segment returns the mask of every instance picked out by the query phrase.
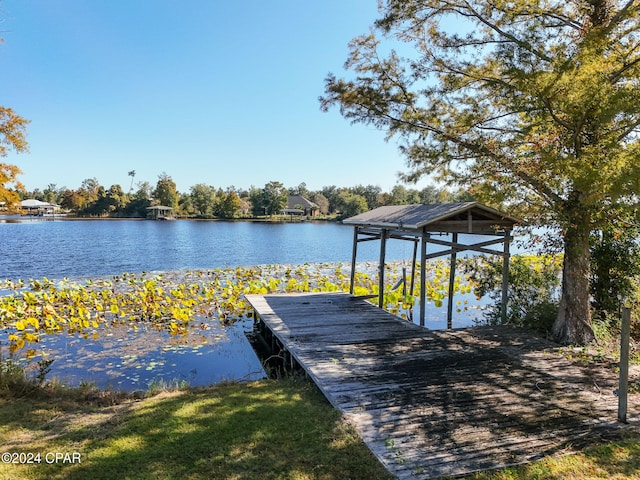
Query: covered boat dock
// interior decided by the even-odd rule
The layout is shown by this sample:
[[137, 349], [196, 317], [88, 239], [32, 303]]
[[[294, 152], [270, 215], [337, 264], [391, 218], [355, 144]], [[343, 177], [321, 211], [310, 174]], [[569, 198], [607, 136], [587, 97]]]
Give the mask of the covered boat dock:
[[[502, 312], [506, 314], [511, 233], [515, 225], [522, 221], [476, 202], [460, 202], [456, 203], [439, 204], [384, 206], [346, 219], [342, 223], [354, 226], [354, 232], [350, 292], [354, 294], [355, 270], [359, 243], [376, 240], [380, 240], [379, 281], [379, 291], [378, 306], [383, 307], [385, 261], [386, 257], [386, 245], [389, 238], [413, 242], [412, 267], [409, 294], [414, 294], [417, 253], [420, 245], [420, 279], [426, 278], [426, 261], [430, 259], [450, 255], [450, 272], [447, 311], [447, 327], [452, 328], [453, 301], [456, 260], [459, 252], [470, 251], [501, 256], [503, 260], [502, 285]], [[420, 281], [420, 309], [419, 318], [421, 327], [425, 325], [426, 299], [425, 281]], [[428, 245], [446, 248], [429, 253]], [[478, 236], [486, 237], [478, 243]], [[500, 246], [499, 250], [487, 247]]]
[[157, 205], [155, 206], [147, 207], [147, 218], [155, 220], [173, 220], [172, 212], [173, 208], [167, 206]]

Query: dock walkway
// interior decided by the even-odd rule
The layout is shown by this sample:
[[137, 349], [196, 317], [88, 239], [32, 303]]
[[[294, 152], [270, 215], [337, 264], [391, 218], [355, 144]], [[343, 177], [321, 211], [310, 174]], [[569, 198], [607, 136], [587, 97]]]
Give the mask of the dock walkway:
[[256, 321], [307, 373], [333, 406], [340, 410], [387, 469], [398, 478], [429, 478], [460, 475], [527, 462], [562, 450], [569, 446], [580, 447], [617, 430], [617, 398], [613, 395], [617, 380], [610, 365], [586, 366], [558, 354], [556, 346], [521, 329], [512, 327], [480, 327], [443, 331], [430, 331], [394, 316], [361, 299], [345, 294], [304, 294], [246, 295], [256, 313]]

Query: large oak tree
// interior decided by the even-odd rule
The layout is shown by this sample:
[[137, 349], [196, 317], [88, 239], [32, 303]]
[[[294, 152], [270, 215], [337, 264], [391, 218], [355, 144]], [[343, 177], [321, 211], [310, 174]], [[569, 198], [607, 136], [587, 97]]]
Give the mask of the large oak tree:
[[374, 125], [398, 139], [410, 170], [404, 176], [410, 181], [428, 175], [469, 189], [480, 199], [521, 214], [526, 220], [558, 227], [565, 248], [562, 297], [554, 331], [559, 341], [583, 344], [593, 339], [589, 299], [589, 235], [608, 226], [616, 218], [636, 208], [640, 174], [638, 127], [640, 123], [640, 2], [634, 0], [382, 0], [378, 3], [381, 16], [369, 33], [352, 40], [346, 67], [354, 73], [339, 79], [331, 74], [326, 78], [325, 95], [320, 99], [323, 110], [338, 105], [343, 115], [354, 122]]

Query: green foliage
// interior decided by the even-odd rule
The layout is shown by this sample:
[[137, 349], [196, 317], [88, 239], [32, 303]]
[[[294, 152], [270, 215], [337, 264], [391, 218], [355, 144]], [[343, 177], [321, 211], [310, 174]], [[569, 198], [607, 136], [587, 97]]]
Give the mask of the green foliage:
[[608, 321], [619, 318], [621, 309], [625, 301], [636, 305], [640, 299], [640, 293], [638, 289], [638, 277], [640, 273], [640, 247], [637, 240], [638, 233], [636, 228], [625, 227], [614, 231], [608, 230], [592, 235], [591, 260], [592, 271], [591, 284], [592, 303], [597, 317], [600, 321]]
[[230, 188], [225, 192], [220, 189], [218, 192], [218, 199], [214, 208], [214, 214], [219, 217], [224, 218], [235, 218], [242, 215], [243, 201], [235, 190]]
[[113, 185], [106, 191], [102, 186], [98, 186], [97, 195], [95, 200], [85, 206], [81, 211], [83, 215], [98, 216], [116, 216], [128, 205], [129, 201], [128, 195], [124, 193], [120, 185]]
[[392, 188], [390, 195], [390, 204], [395, 205], [417, 204], [420, 203], [420, 196], [418, 190], [408, 189], [402, 185], [397, 185]]
[[0, 356], [0, 396], [4, 397], [10, 394], [21, 395], [31, 390], [34, 386], [33, 382], [27, 378], [24, 367], [11, 359], [6, 359]]
[[[283, 184], [279, 182], [272, 181], [263, 186], [261, 198], [259, 198], [260, 204], [262, 208], [262, 213], [266, 215], [273, 215], [281, 213], [287, 205], [288, 193]], [[254, 212], [257, 208], [254, 204]]]
[[201, 217], [206, 217], [212, 215], [216, 200], [216, 190], [213, 186], [209, 186], [204, 184], [197, 184], [192, 186], [190, 190], [191, 203], [197, 215]]
[[313, 202], [318, 206], [319, 213], [322, 215], [327, 215], [329, 212], [329, 201], [322, 193], [318, 192], [311, 195], [309, 199]]
[[488, 257], [478, 257], [464, 262], [465, 270], [474, 284], [476, 296], [488, 295], [494, 302], [484, 313], [486, 323], [492, 325], [504, 323], [523, 326], [544, 333], [549, 333], [557, 314], [562, 257], [558, 256], [542, 256], [518, 255], [511, 257], [509, 272], [508, 302], [506, 317], [503, 322], [502, 315], [501, 290], [502, 274], [502, 260]]
[[361, 185], [358, 185], [348, 190], [352, 193], [364, 197], [366, 201], [368, 209], [372, 209], [376, 208], [381, 205], [380, 202], [381, 200], [382, 190], [379, 186], [373, 185], [369, 185], [365, 186]]
[[173, 208], [177, 206], [179, 197], [176, 185], [170, 176], [163, 172], [158, 178], [155, 190], [153, 192], [154, 199], [161, 205], [171, 207]]
[[31, 375], [28, 371], [26, 367], [15, 361], [12, 357], [4, 358], [0, 348], [0, 398], [7, 397], [17, 397], [29, 394], [43, 387], [51, 370], [51, 366], [54, 361], [53, 359], [43, 359], [37, 362], [35, 370]]
[[[512, 197], [528, 200], [519, 203], [522, 213], [568, 225], [577, 206], [594, 221], [606, 222], [612, 206], [624, 206], [637, 189], [640, 176], [635, 160], [638, 147], [635, 131], [640, 113], [638, 53], [633, 40], [638, 33], [640, 10], [634, 3], [604, 5], [607, 2], [548, 2], [525, 0], [518, 2], [490, 2], [485, 0], [441, 2], [437, 0], [392, 0], [381, 4], [381, 16], [371, 33], [353, 39], [347, 66], [356, 74], [354, 79], [327, 76], [322, 108], [339, 105], [342, 114], [351, 121], [371, 124], [400, 139], [412, 171], [405, 176], [411, 180], [426, 174], [472, 188], [478, 195], [497, 205]], [[579, 193], [578, 205], [568, 205], [571, 192]], [[389, 51], [385, 45], [398, 43], [398, 49]], [[549, 216], [544, 215], [543, 208], [552, 209]]]
[[368, 210], [368, 206], [365, 197], [344, 191], [338, 195], [336, 208], [340, 213], [340, 218], [347, 218], [358, 214]]
[[[77, 189], [59, 188], [54, 184], [50, 184], [42, 191], [38, 190], [14, 192], [17, 200], [31, 198], [61, 205], [65, 212], [79, 216], [122, 217], [146, 217], [147, 213], [146, 209], [158, 192], [148, 181], [138, 182], [136, 191], [124, 193], [120, 184], [113, 185], [107, 189], [95, 178], [83, 180], [81, 187]], [[392, 193], [383, 192], [379, 186], [372, 185], [349, 187], [325, 187], [320, 191], [310, 192], [304, 183], [297, 187], [287, 189], [288, 192], [304, 192], [304, 197], [318, 205], [318, 212], [323, 215], [334, 215], [337, 211], [360, 212], [383, 205], [396, 204], [400, 202], [423, 203], [434, 203], [470, 200], [469, 196], [462, 197], [443, 188], [428, 186], [421, 190], [400, 186], [393, 187]], [[237, 189], [233, 186], [218, 189], [204, 184], [196, 184], [185, 193], [175, 192], [170, 194], [170, 198], [177, 196], [178, 207], [174, 210], [179, 217], [217, 218], [232, 219], [250, 216], [262, 217], [272, 208], [265, 205], [265, 189], [252, 187], [248, 190]], [[282, 211], [287, 200], [282, 196], [274, 207], [274, 215]], [[174, 191], [170, 181], [167, 185], [170, 191]], [[282, 186], [281, 193], [285, 186], [278, 182], [269, 182]], [[160, 176], [171, 180], [166, 173]], [[3, 178], [0, 172], [0, 183]]]
[[[83, 202], [83, 197], [79, 192], [68, 189], [66, 189], [61, 193], [61, 197], [59, 203], [64, 210], [78, 211], [82, 208]], [[58, 203], [57, 201], [53, 203]]]
[[38, 386], [42, 386], [45, 383], [47, 375], [51, 372], [51, 366], [55, 359], [43, 359], [37, 362], [38, 368], [34, 378]]

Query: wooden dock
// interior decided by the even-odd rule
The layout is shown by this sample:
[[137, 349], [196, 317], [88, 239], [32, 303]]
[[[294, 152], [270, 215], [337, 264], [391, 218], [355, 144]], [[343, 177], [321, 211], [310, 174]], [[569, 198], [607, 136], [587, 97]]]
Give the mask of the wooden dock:
[[617, 380], [609, 365], [586, 366], [558, 354], [556, 346], [521, 329], [510, 327], [480, 327], [443, 331], [430, 331], [394, 316], [361, 299], [345, 294], [246, 295], [256, 313], [257, 326], [274, 346], [283, 349], [290, 361], [300, 365], [333, 405], [340, 410], [387, 469], [398, 478], [431, 478], [460, 475], [522, 463], [572, 447], [580, 447], [613, 433], [622, 425], [617, 422], [617, 398], [613, 395]]

